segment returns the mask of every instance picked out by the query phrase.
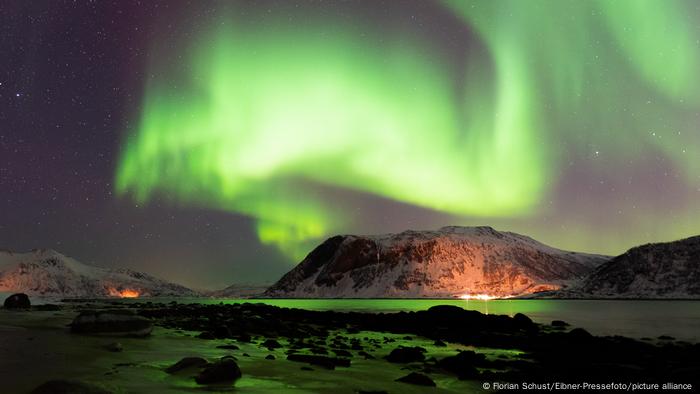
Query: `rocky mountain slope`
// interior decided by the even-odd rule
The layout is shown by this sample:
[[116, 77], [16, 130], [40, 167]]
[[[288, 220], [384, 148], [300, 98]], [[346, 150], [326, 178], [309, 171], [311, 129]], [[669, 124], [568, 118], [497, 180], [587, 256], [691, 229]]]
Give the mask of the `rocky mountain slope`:
[[144, 273], [125, 269], [110, 269], [87, 265], [52, 250], [41, 249], [25, 253], [16, 253], [0, 250], [0, 292], [18, 292], [49, 297], [125, 297], [148, 296], [192, 296], [197, 294], [186, 287], [165, 281]]
[[265, 292], [268, 297], [457, 297], [469, 295], [483, 295], [505, 297], [558, 289], [584, 277], [594, 268], [610, 258], [606, 256], [568, 252], [550, 247], [525, 236], [509, 232], [500, 232], [488, 227], [456, 227], [452, 226], [433, 231], [406, 231], [402, 233], [370, 236], [344, 235], [330, 238], [315, 249], [298, 265]]
[[633, 248], [621, 255], [614, 258], [595, 269], [581, 284], [570, 291], [563, 292], [563, 296], [589, 298], [700, 298], [700, 235], [674, 242], [649, 244]]

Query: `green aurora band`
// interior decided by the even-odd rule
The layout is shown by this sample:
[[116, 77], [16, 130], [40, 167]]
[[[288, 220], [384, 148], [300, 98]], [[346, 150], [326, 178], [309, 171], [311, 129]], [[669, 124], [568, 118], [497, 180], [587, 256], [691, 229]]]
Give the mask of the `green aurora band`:
[[[180, 204], [193, 204], [254, 217], [261, 242], [277, 246], [292, 259], [300, 259], [319, 238], [347, 229], [356, 219], [318, 191], [321, 186], [366, 193], [462, 217], [501, 218], [533, 217], [547, 210], [542, 204], [552, 192], [567, 155], [554, 143], [564, 131], [576, 147], [605, 139], [606, 149], [616, 151], [620, 164], [634, 159], [650, 145], [670, 155], [690, 183], [698, 181], [700, 161], [692, 155], [678, 156], [688, 140], [656, 140], [648, 130], [688, 130], [688, 113], [700, 109], [700, 90], [694, 82], [700, 66], [699, 27], [686, 14], [686, 3], [671, 1], [528, 1], [452, 1], [442, 4], [473, 31], [478, 48], [464, 46], [465, 68], [455, 73], [445, 55], [426, 39], [407, 30], [404, 34], [384, 35], [379, 27], [355, 20], [310, 15], [302, 26], [285, 18], [237, 13], [235, 7], [211, 20], [211, 27], [182, 51], [182, 64], [165, 64], [154, 49], [153, 78], [146, 87], [138, 129], [126, 139], [117, 169], [115, 188], [119, 194], [129, 193], [140, 204], [160, 195]], [[621, 102], [629, 106], [629, 113], [620, 113]], [[603, 166], [592, 170], [608, 171], [610, 161]]]

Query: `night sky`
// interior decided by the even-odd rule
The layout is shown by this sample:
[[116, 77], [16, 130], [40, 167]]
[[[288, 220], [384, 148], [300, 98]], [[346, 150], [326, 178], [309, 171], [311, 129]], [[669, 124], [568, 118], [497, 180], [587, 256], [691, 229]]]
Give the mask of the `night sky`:
[[510, 1], [370, 1], [116, 2], [3, 1], [0, 10], [0, 248], [18, 251], [49, 247], [87, 263], [135, 268], [194, 287], [220, 288], [235, 282], [273, 282], [325, 237], [338, 233], [376, 233], [457, 225], [488, 225], [525, 234], [563, 249], [615, 254], [641, 243], [675, 239], [700, 233], [700, 11], [693, 1]]

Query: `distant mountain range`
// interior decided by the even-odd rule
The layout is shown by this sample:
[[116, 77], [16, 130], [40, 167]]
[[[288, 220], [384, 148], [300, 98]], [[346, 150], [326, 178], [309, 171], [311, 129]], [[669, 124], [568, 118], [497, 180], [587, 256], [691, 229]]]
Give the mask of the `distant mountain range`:
[[567, 297], [600, 298], [700, 298], [700, 235], [674, 242], [649, 244], [633, 248], [621, 255], [614, 258], [598, 267], [579, 285], [568, 291], [562, 292], [559, 296]]
[[33, 296], [72, 298], [116, 297], [156, 297], [201, 296], [239, 298], [258, 296], [304, 298], [322, 297], [345, 298], [371, 298], [540, 297], [563, 298], [700, 299], [700, 236], [672, 242], [651, 244], [636, 247], [617, 257], [562, 251], [516, 233], [497, 231], [490, 227], [460, 227], [452, 226], [433, 231], [405, 231], [401, 233], [369, 236], [343, 235], [331, 237], [317, 247], [299, 264], [271, 286], [234, 284], [223, 290], [198, 292], [144, 273], [127, 269], [108, 269], [85, 264], [52, 250], [42, 249], [24, 253], [0, 251], [0, 292], [23, 292]]
[[223, 289], [219, 290], [206, 292], [206, 295], [215, 298], [247, 298], [261, 296], [270, 285], [250, 284], [234, 284]]
[[165, 281], [145, 273], [122, 268], [110, 269], [87, 265], [52, 250], [42, 249], [24, 253], [16, 253], [0, 250], [0, 292], [23, 292], [34, 296], [57, 297], [125, 297], [148, 296], [197, 296], [196, 292], [183, 286]]
[[330, 238], [315, 249], [299, 264], [265, 292], [265, 297], [451, 297], [484, 295], [502, 297], [557, 290], [581, 280], [595, 268], [611, 258], [607, 256], [569, 252], [550, 247], [525, 236], [509, 232], [499, 232], [490, 227], [460, 227], [452, 226], [433, 231], [405, 231], [401, 233], [370, 236], [344, 235]]

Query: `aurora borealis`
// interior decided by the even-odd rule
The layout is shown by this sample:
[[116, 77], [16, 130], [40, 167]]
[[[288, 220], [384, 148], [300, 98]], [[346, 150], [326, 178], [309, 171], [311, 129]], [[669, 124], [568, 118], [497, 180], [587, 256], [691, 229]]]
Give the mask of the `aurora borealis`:
[[[154, 43], [153, 79], [146, 87], [138, 129], [127, 143], [117, 169], [116, 190], [144, 204], [157, 195], [179, 204], [193, 204], [254, 217], [260, 242], [275, 245], [297, 261], [321, 238], [338, 232], [365, 231], [362, 219], [323, 194], [324, 186], [365, 193], [451, 215], [461, 224], [495, 221], [518, 228], [535, 227], [537, 233], [561, 232], [561, 228], [545, 229], [541, 217], [555, 217], [555, 223], [572, 223], [567, 246], [580, 248], [609, 232], [627, 232], [601, 244], [601, 252], [627, 246], [653, 232], [669, 239], [695, 230], [692, 219], [698, 219], [698, 204], [686, 207], [689, 217], [669, 218], [661, 207], [663, 196], [627, 194], [647, 189], [630, 187], [651, 158], [663, 160], [689, 196], [697, 198], [699, 180], [697, 114], [700, 104], [696, 75], [700, 61], [698, 28], [688, 2], [635, 1], [480, 1], [435, 3], [463, 24], [453, 52], [447, 53], [421, 31], [407, 26], [386, 35], [381, 26], [358, 15], [339, 17], [319, 16], [320, 5], [310, 2], [295, 8], [281, 6], [277, 11], [238, 3], [223, 7], [186, 41], [172, 45], [183, 60], [177, 64], [161, 64], [161, 43]], [[595, 178], [617, 190], [614, 199], [592, 187], [576, 201], [551, 202], [567, 196], [561, 185], [584, 187]], [[614, 215], [601, 230], [595, 222], [598, 215]], [[580, 171], [587, 173], [584, 179], [572, 179]], [[550, 234], [550, 240], [567, 236]]]
[[0, 56], [0, 219], [0, 248], [18, 251], [50, 247], [86, 263], [133, 268], [194, 287], [221, 288], [235, 282], [272, 282], [327, 236], [342, 233], [367, 234], [438, 228], [447, 225], [486, 225], [523, 234], [562, 249], [615, 255], [642, 243], [672, 240], [700, 233], [700, 47], [700, 11], [695, 2], [682, 0], [315, 1], [148, 1], [127, 0], [116, 2], [6, 2], [0, 5], [6, 56]]

